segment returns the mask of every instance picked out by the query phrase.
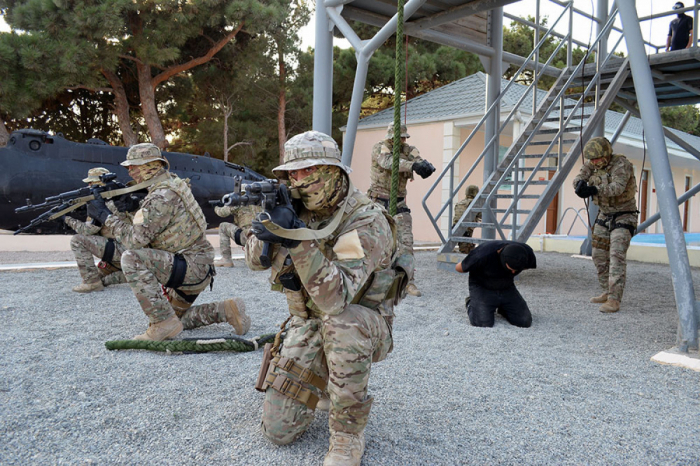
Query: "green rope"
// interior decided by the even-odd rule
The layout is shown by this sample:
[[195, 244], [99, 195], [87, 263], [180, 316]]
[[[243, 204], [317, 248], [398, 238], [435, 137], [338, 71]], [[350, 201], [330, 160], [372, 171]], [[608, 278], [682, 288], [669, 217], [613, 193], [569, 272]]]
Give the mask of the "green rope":
[[271, 342], [275, 339], [275, 334], [267, 334], [251, 340], [247, 340], [242, 338], [230, 337], [215, 339], [195, 339], [156, 341], [122, 340], [109, 341], [104, 344], [108, 350], [115, 350], [136, 349], [166, 352], [185, 352], [200, 353], [216, 351], [225, 351], [244, 352], [255, 351], [257, 342], [257, 348], [262, 348], [265, 343]]
[[397, 209], [397, 201], [399, 177], [399, 159], [401, 151], [401, 95], [400, 86], [404, 79], [404, 68], [400, 62], [399, 58], [403, 56], [403, 37], [404, 9], [404, 0], [398, 0], [397, 15], [396, 50], [395, 64], [394, 103], [394, 123], [393, 146], [392, 174], [390, 198], [389, 212], [392, 216], [396, 215]]

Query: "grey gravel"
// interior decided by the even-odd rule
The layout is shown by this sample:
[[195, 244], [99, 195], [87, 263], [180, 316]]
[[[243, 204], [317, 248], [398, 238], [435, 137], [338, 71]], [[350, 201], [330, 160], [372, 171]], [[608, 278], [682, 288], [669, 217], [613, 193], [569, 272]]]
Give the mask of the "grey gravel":
[[[628, 268], [628, 284], [621, 312], [604, 316], [587, 299], [597, 293], [592, 262], [555, 253], [537, 253], [539, 269], [523, 273], [517, 284], [534, 313], [533, 328], [518, 330], [499, 318], [492, 330], [469, 327], [464, 306], [468, 276], [436, 270], [434, 251], [418, 253], [417, 281], [424, 297], [408, 297], [397, 310], [394, 353], [373, 368], [369, 391], [376, 398], [366, 434], [364, 465], [473, 464], [535, 465], [552, 464], [665, 464], [694, 465], [700, 462], [700, 372], [650, 362], [650, 357], [675, 345], [677, 322], [669, 266], [632, 262]], [[126, 284], [82, 296], [69, 291], [79, 280], [76, 269], [0, 273], [0, 318], [2, 322], [0, 368], [0, 464], [144, 464], [171, 465], [246, 464], [320, 465], [328, 445], [327, 413], [320, 413], [303, 437], [291, 446], [276, 447], [261, 437], [259, 425], [263, 395], [253, 389], [262, 353], [167, 354], [144, 351], [106, 351], [105, 341], [132, 337], [145, 329], [147, 322]], [[239, 260], [234, 269], [219, 269], [214, 289], [201, 294], [202, 303], [237, 296], [245, 298], [253, 323], [249, 336], [273, 333], [286, 316], [284, 297], [269, 291], [266, 272], [249, 272]], [[183, 333], [183, 337], [232, 335], [230, 326], [222, 324]], [[695, 283], [699, 283], [700, 271], [693, 269]]]

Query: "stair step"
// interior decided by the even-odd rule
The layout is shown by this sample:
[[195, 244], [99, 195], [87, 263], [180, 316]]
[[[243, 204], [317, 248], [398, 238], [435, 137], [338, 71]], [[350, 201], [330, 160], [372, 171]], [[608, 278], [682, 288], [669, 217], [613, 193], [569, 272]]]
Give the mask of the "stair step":
[[[547, 166], [545, 167], [539, 167], [538, 170], [549, 171], [557, 171], [558, 167], [554, 166]], [[536, 167], [519, 167], [519, 170], [525, 172], [529, 171], [533, 171]]]
[[[529, 130], [524, 132], [525, 135], [529, 135], [534, 133], [539, 134], [555, 134], [559, 132], [559, 128], [553, 128], [541, 129], [535, 131]], [[562, 130], [563, 133], [573, 133], [580, 132], [583, 128], [579, 126], [575, 126], [573, 127], [567, 127]]]
[[[560, 117], [558, 116], [552, 116], [554, 117], [549, 117], [544, 119], [545, 122], [552, 123], [557, 123], [560, 121]], [[585, 114], [583, 119], [587, 119], [588, 118]], [[581, 127], [579, 126], [574, 127], [578, 129]], [[578, 120], [575, 122], [578, 123]]]
[[[519, 199], [538, 199], [542, 196], [535, 194], [525, 194], [519, 196], [518, 195]], [[514, 195], [510, 194], [497, 194], [493, 197], [504, 199], [512, 199]]]
[[[527, 183], [530, 185], [545, 185], [549, 183], [549, 180], [534, 180]], [[497, 184], [497, 180], [493, 181], [489, 181], [488, 184], [492, 186], [494, 186]], [[517, 184], [521, 185], [526, 183], [526, 180], [519, 180], [518, 179]], [[503, 183], [504, 184], [512, 184], [515, 182], [512, 180], [508, 181]]]
[[454, 242], [463, 243], [471, 243], [478, 244], [485, 243], [491, 241], [491, 240], [479, 238], [466, 237], [456, 236], [452, 236], [449, 240]]
[[[527, 145], [531, 146], [542, 145], [548, 145], [552, 142], [550, 141], [532, 141]], [[571, 144], [577, 141], [574, 139], [567, 140], [569, 139], [561, 141], [564, 144]], [[523, 142], [519, 142], [515, 144], [517, 147], [521, 147], [525, 144]]]
[[463, 222], [459, 224], [461, 225], [460, 226], [468, 228], [473, 228], [477, 227], [488, 226], [492, 227], [495, 225], [492, 223], [485, 223], [485, 224], [481, 222]]
[[[511, 211], [509, 214], [509, 215], [513, 213], [522, 214], [526, 214], [531, 212], [531, 210], [524, 210], [520, 209], [522, 210], [518, 210], [515, 212]], [[507, 209], [495, 209], [494, 212], [499, 213], [505, 213]]]
[[[525, 154], [521, 155], [521, 158], [533, 159], [537, 158], [541, 158], [545, 155], [543, 154]], [[558, 157], [558, 154], [554, 152], [550, 152], [547, 156], [548, 157]]]

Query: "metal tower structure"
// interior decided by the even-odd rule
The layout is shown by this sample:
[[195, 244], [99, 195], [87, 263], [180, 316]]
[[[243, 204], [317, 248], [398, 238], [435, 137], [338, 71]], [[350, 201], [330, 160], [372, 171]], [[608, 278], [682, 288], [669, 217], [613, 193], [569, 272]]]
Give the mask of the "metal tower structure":
[[[698, 305], [696, 301], [685, 240], [676, 197], [665, 140], [665, 135], [659, 113], [659, 106], [700, 103], [700, 50], [696, 45], [686, 50], [648, 56], [644, 47], [661, 48], [642, 38], [640, 22], [677, 13], [666, 12], [639, 19], [634, 0], [597, 0], [596, 14], [592, 16], [576, 8], [573, 1], [548, 0], [564, 10], [547, 28], [540, 24], [541, 0], [537, 1], [535, 24], [503, 13], [503, 7], [518, 0], [408, 0], [404, 8], [404, 34], [478, 54], [487, 72], [486, 113], [444, 169], [423, 200], [423, 206], [443, 242], [438, 257], [438, 265], [449, 269], [464, 256], [452, 252], [458, 242], [484, 242], [496, 238], [526, 241], [543, 215], [574, 165], [586, 140], [602, 133], [605, 111], [616, 101], [628, 112], [612, 138], [613, 144], [632, 113], [642, 119], [649, 151], [660, 211], [667, 247], [680, 323], [677, 350], [682, 353], [698, 350]], [[313, 120], [314, 130], [330, 133], [334, 34], [342, 34], [354, 48], [358, 61], [343, 150], [343, 163], [351, 164], [370, 56], [397, 30], [397, 2], [389, 0], [316, 0], [316, 35]], [[527, 58], [503, 51], [502, 29], [504, 16], [533, 27], [536, 47]], [[444, 236], [439, 223], [446, 213], [450, 226], [453, 205], [462, 187], [478, 166], [483, 172], [483, 184], [478, 196], [452, 229]], [[516, 77], [528, 72], [533, 82], [508, 115], [501, 115], [501, 99], [511, 88], [501, 86], [502, 62], [519, 66]], [[532, 107], [532, 117], [499, 162], [499, 136], [526, 100]], [[478, 131], [484, 134], [483, 150], [466, 175], [459, 178], [453, 165]], [[595, 23], [596, 39], [590, 45], [575, 40], [572, 33], [575, 14]], [[373, 38], [362, 41], [351, 27], [352, 20], [380, 28]], [[448, 192], [438, 212], [431, 212], [425, 201], [438, 186]], [[588, 49], [595, 57], [595, 64], [572, 63], [573, 45]], [[555, 85], [546, 93], [536, 88], [541, 76], [555, 77]], [[561, 50], [567, 50], [567, 62], [563, 70], [552, 65], [554, 56]], [[541, 55], [542, 45], [553, 38], [559, 41], [556, 50], [547, 57]], [[683, 10], [694, 14], [694, 37], [698, 38], [698, 3]], [[627, 48], [626, 59], [613, 55], [624, 39]], [[479, 238], [463, 236], [468, 227], [481, 229]], [[617, 43], [610, 47], [608, 41], [611, 31], [619, 32]], [[680, 145], [700, 160], [699, 149]], [[535, 205], [529, 209], [521, 208], [524, 200]], [[475, 222], [476, 213], [482, 213], [483, 222]], [[568, 23], [567, 34], [556, 31]], [[507, 195], [499, 187], [513, 186]]]

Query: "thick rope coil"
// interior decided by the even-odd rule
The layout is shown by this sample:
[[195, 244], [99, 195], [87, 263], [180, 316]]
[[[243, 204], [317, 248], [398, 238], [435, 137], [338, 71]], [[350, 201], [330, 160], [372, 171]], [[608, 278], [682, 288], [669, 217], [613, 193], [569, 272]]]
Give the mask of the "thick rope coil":
[[251, 340], [235, 337], [228, 337], [209, 339], [194, 338], [190, 339], [174, 340], [168, 340], [159, 342], [153, 341], [127, 340], [121, 340], [109, 341], [105, 343], [105, 347], [109, 350], [137, 349], [166, 352], [200, 353], [216, 351], [223, 351], [246, 352], [254, 351], [262, 345], [274, 340], [276, 334], [267, 334], [255, 338]]

